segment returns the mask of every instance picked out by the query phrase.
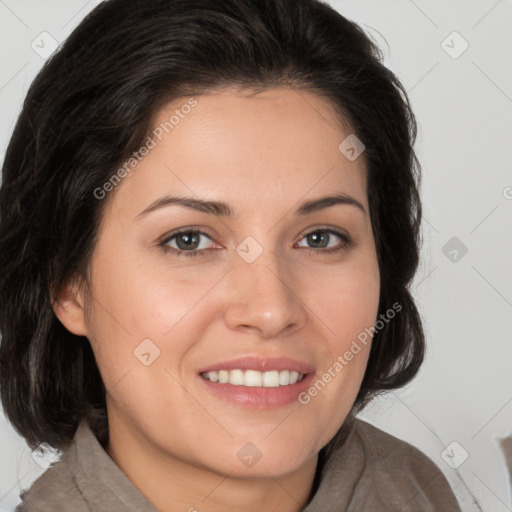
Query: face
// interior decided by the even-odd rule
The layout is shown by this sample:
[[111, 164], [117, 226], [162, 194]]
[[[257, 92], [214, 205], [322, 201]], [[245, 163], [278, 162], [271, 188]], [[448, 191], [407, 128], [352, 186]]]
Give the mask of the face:
[[[90, 265], [90, 294], [83, 295], [83, 332], [89, 339], [106, 386], [110, 427], [135, 433], [151, 452], [166, 460], [236, 476], [285, 476], [311, 461], [342, 425], [355, 399], [367, 364], [369, 342], [349, 359], [345, 355], [358, 335], [376, 322], [379, 293], [379, 272], [368, 206], [364, 155], [351, 161], [337, 148], [352, 131], [343, 127], [329, 103], [312, 93], [277, 87], [257, 94], [225, 89], [176, 101], [162, 109], [155, 118], [153, 141], [146, 155], [111, 193]], [[176, 197], [189, 199], [187, 204], [178, 203]], [[167, 131], [157, 128], [167, 121]]]

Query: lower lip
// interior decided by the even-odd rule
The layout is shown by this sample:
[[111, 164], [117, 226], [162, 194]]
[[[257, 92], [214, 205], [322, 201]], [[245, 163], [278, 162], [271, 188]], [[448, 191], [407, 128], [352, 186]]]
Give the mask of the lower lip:
[[208, 388], [213, 394], [229, 402], [240, 406], [264, 409], [282, 407], [298, 401], [298, 395], [309, 388], [314, 377], [314, 372], [304, 376], [302, 380], [294, 384], [276, 387], [250, 387], [238, 385], [215, 383], [198, 375], [198, 377]]

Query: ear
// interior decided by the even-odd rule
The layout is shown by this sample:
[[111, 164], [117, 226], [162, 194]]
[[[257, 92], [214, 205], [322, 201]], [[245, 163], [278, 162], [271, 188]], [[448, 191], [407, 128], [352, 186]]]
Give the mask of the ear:
[[52, 306], [57, 317], [67, 330], [76, 335], [87, 336], [88, 331], [85, 319], [84, 297], [77, 283], [73, 282], [64, 286], [54, 297], [52, 302]]

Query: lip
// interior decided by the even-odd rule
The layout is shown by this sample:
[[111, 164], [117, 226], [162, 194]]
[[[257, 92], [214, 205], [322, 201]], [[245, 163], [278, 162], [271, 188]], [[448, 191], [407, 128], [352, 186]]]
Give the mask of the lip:
[[305, 363], [297, 360], [285, 357], [271, 358], [264, 358], [260, 356], [246, 356], [215, 363], [199, 370], [197, 374], [206, 373], [211, 371], [230, 370], [238, 369], [245, 370], [267, 371], [278, 370], [278, 371], [285, 370], [296, 371], [304, 375], [312, 373], [314, 371], [312, 367]]
[[[264, 358], [257, 356], [246, 356], [212, 364], [201, 369], [198, 373], [197, 377], [211, 395], [225, 402], [246, 408], [259, 409], [270, 409], [282, 407], [298, 401], [298, 395], [310, 387], [315, 375], [314, 370], [306, 363], [285, 357], [275, 358]], [[286, 369], [300, 373], [304, 375], [301, 381], [286, 386], [272, 387], [256, 387], [238, 386], [227, 383], [211, 382], [200, 375], [211, 371], [228, 370], [234, 369], [263, 371], [282, 370]]]

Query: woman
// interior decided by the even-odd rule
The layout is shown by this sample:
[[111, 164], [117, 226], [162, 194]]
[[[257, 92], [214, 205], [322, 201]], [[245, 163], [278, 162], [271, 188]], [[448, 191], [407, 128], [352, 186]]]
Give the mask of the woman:
[[419, 168], [413, 149], [416, 123], [401, 83], [381, 62], [380, 52], [357, 26], [317, 0], [155, 0], [111, 0], [96, 7], [45, 66], [31, 86], [6, 155], [0, 197], [1, 395], [6, 416], [32, 448], [45, 441], [64, 455], [25, 492], [19, 510], [122, 510], [375, 511], [460, 510], [443, 474], [417, 449], [354, 417], [380, 391], [401, 387], [415, 377], [423, 358], [424, 340], [420, 319], [408, 287], [417, 268], [421, 209], [418, 192]]

